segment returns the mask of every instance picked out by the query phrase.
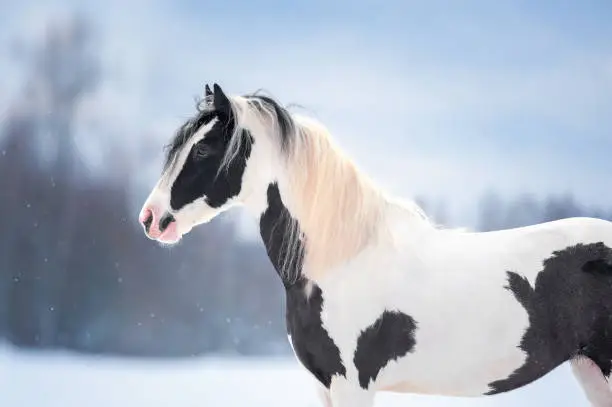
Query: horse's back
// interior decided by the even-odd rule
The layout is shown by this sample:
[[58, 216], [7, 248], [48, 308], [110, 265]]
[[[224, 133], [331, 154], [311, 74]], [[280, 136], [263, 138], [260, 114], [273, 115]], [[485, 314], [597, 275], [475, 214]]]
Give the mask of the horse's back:
[[585, 246], [592, 247], [597, 244], [612, 248], [612, 222], [596, 218], [582, 217], [573, 217], [509, 229], [487, 232], [468, 234], [465, 240], [466, 244], [460, 245], [465, 248], [466, 258], [473, 257], [477, 263], [483, 255], [477, 255], [483, 252], [489, 253], [485, 257], [497, 258], [504, 267], [503, 273], [510, 270], [516, 271], [532, 282], [541, 273], [544, 262], [558, 253], [566, 251], [571, 252], [578, 248]]
[[603, 219], [590, 217], [571, 217], [524, 226], [487, 232], [481, 232], [474, 234], [481, 236], [486, 239], [490, 239], [495, 237], [517, 239], [532, 238], [537, 239], [539, 243], [547, 241], [545, 236], [556, 236], [561, 238], [565, 238], [568, 242], [591, 241], [598, 239], [608, 245], [612, 246], [612, 222]]
[[588, 217], [572, 217], [540, 224], [542, 226], [547, 226], [565, 231], [571, 235], [576, 239], [586, 242], [600, 241], [608, 246], [612, 246], [612, 222], [603, 219]]

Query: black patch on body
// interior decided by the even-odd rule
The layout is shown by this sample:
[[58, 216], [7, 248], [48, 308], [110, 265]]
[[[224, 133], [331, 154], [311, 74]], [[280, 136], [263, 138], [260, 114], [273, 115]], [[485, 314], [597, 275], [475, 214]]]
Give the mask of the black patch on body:
[[585, 356], [593, 360], [606, 376], [610, 376], [612, 356], [612, 250], [601, 242], [592, 244], [579, 244], [556, 252], [543, 262], [543, 269], [537, 276], [534, 288], [529, 284], [528, 280], [514, 272], [508, 272], [508, 288], [529, 314], [529, 325], [519, 346], [527, 355], [526, 363], [506, 378], [489, 384], [491, 391], [486, 394], [497, 394], [521, 387], [541, 377], [569, 359], [579, 355]]
[[[290, 234], [291, 229], [299, 229], [297, 222], [291, 215], [285, 206], [280, 195], [278, 184], [274, 183], [268, 186], [267, 195], [268, 206], [265, 212], [260, 216], [260, 233], [269, 258], [282, 280], [287, 289], [302, 275], [302, 269], [304, 254], [304, 243], [300, 240], [299, 233]], [[288, 249], [293, 249], [293, 253], [289, 256]]]
[[370, 326], [362, 332], [357, 342], [357, 346], [354, 357], [354, 362], [359, 374], [359, 383], [362, 388], [367, 389], [371, 381], [375, 381], [381, 369], [385, 367], [390, 361], [398, 359], [413, 351], [416, 343], [415, 339], [416, 323], [413, 318], [399, 311], [384, 311], [382, 315]]
[[[324, 299], [321, 289], [313, 283], [309, 282], [302, 274], [303, 254], [304, 250], [303, 243], [298, 233], [291, 242], [285, 241], [292, 235], [288, 233], [290, 226], [295, 225], [297, 221], [293, 219], [282, 201], [277, 184], [271, 184], [267, 190], [268, 207], [260, 219], [260, 232], [269, 257], [273, 265], [283, 280], [286, 291], [286, 317], [287, 331], [291, 336], [292, 344], [296, 355], [301, 362], [325, 387], [329, 388], [333, 376], [338, 375], [346, 376], [346, 370], [341, 360], [339, 350], [323, 326], [321, 316]], [[285, 261], [286, 247], [293, 247], [292, 242], [298, 246], [294, 256]], [[310, 284], [310, 296], [306, 296], [306, 287]]]
[[288, 332], [291, 336], [293, 347], [298, 358], [304, 365], [326, 388], [330, 387], [332, 377], [336, 375], [346, 376], [346, 370], [340, 357], [339, 349], [323, 326], [321, 318], [321, 313], [324, 300], [321, 289], [317, 285], [312, 285], [310, 297], [306, 297], [306, 286], [309, 281], [302, 277], [295, 283], [286, 289], [287, 301], [286, 321]]

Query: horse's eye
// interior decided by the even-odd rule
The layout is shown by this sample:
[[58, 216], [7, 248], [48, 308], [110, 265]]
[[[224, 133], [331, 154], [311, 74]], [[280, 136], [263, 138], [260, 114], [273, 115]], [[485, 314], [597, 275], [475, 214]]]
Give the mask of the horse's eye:
[[194, 160], [199, 161], [205, 158], [211, 154], [211, 148], [210, 146], [199, 143], [194, 146], [193, 154]]

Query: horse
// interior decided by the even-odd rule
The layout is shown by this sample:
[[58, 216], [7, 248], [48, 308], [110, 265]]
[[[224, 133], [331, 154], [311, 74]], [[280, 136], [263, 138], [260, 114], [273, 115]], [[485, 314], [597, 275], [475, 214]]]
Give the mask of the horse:
[[291, 112], [272, 97], [258, 93], [228, 96], [216, 82], [197, 103], [197, 112], [180, 126], [168, 146], [161, 175], [143, 205], [138, 218], [147, 237], [163, 245], [174, 245], [195, 227], [208, 222], [229, 208], [242, 207], [256, 218], [269, 260], [282, 282], [286, 296], [286, 323], [288, 339], [298, 362], [313, 376], [322, 404], [327, 407], [371, 407], [378, 392], [392, 392], [459, 397], [490, 396], [518, 389], [543, 377], [566, 361], [593, 407], [612, 407], [612, 391], [608, 385], [612, 368], [612, 223], [600, 219], [575, 217], [516, 228], [482, 232], [441, 227], [430, 220], [415, 202], [388, 194], [357, 167], [335, 142], [326, 127], [314, 118]]

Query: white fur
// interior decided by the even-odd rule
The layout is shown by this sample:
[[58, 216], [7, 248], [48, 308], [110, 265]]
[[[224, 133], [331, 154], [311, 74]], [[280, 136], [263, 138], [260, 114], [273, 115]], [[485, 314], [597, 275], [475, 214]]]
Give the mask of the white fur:
[[[603, 242], [612, 247], [612, 223], [594, 219], [574, 218], [527, 227], [484, 233], [440, 229], [431, 224], [413, 202], [403, 203], [387, 195], [365, 177], [333, 144], [322, 126], [307, 120], [295, 119], [296, 131], [294, 143], [288, 153], [281, 151], [273, 114], [254, 110], [244, 98], [232, 98], [240, 126], [249, 129], [255, 140], [243, 179], [243, 190], [237, 198], [221, 209], [213, 211], [201, 202], [174, 215], [184, 233], [237, 203], [243, 205], [258, 218], [266, 208], [266, 185], [277, 180], [282, 198], [305, 234], [308, 256], [303, 272], [319, 285], [325, 298], [322, 318], [325, 328], [338, 347], [347, 372], [346, 378], [334, 377], [330, 391], [321, 393], [324, 401], [336, 407], [370, 407], [376, 390], [457, 396], [479, 396], [489, 391], [489, 383], [505, 378], [525, 362], [526, 356], [518, 346], [529, 323], [527, 313], [507, 289], [507, 271], [517, 271], [532, 283], [542, 268], [542, 260], [551, 256], [552, 252], [574, 244]], [[417, 320], [415, 351], [384, 367], [368, 392], [359, 387], [357, 370], [352, 361], [360, 333], [377, 319], [384, 310], [399, 310]], [[179, 155], [178, 163], [163, 176], [149, 199], [167, 200], [167, 189], [185, 157]], [[234, 143], [228, 159], [239, 147]], [[205, 137], [205, 128], [197, 136]]]
[[[395, 234], [395, 247], [382, 243], [368, 248], [346, 264], [330, 272], [319, 284], [325, 295], [324, 324], [339, 347], [344, 360], [351, 360], [359, 333], [367, 327], [386, 309], [397, 309], [413, 317], [419, 324], [416, 333], [416, 351], [396, 362], [392, 362], [380, 372], [375, 385], [376, 389], [459, 396], [478, 396], [489, 391], [488, 384], [506, 377], [524, 363], [526, 355], [517, 347], [528, 324], [528, 316], [523, 308], [504, 287], [507, 283], [506, 270], [518, 270], [531, 281], [542, 268], [538, 261], [550, 256], [553, 251], [581, 242], [603, 242], [612, 246], [612, 223], [590, 219], [572, 219], [524, 228], [484, 233], [472, 233], [411, 227], [412, 221], [402, 220], [401, 216], [389, 216], [387, 227]], [[357, 382], [357, 371], [353, 364], [348, 364], [348, 381]]]

